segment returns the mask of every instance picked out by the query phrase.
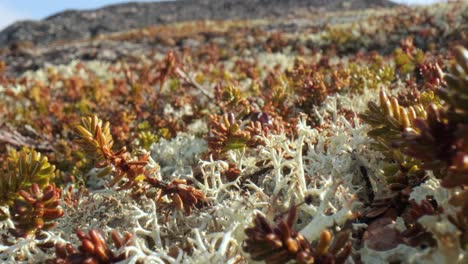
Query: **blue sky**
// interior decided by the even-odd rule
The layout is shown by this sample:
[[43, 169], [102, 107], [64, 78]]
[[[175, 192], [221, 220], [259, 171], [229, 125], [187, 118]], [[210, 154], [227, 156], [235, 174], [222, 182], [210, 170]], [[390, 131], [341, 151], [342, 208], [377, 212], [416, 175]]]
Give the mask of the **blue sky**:
[[[26, 19], [41, 19], [66, 9], [90, 9], [116, 3], [129, 2], [130, 0], [124, 1], [126, 0], [0, 0], [0, 30], [17, 20]], [[437, 0], [393, 0], [396, 2], [401, 2], [421, 4], [427, 4], [439, 1]], [[138, 2], [150, 2], [155, 0], [141, 0]]]
[[[68, 9], [92, 9], [111, 4], [129, 2], [132, 0], [0, 0], [0, 29], [1, 29], [17, 20], [28, 19], [42, 19], [58, 12]], [[155, 0], [140, 0], [136, 2], [151, 2]]]

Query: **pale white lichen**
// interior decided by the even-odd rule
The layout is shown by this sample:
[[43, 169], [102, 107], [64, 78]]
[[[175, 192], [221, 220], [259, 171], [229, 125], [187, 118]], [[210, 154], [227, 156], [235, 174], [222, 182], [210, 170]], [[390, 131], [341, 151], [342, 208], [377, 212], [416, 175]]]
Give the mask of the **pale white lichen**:
[[206, 233], [202, 233], [199, 229], [194, 229], [193, 232], [194, 235], [187, 240], [192, 245], [194, 252], [191, 256], [187, 256], [184, 258], [182, 263], [226, 263], [233, 264], [242, 259], [236, 250], [238, 246], [238, 241], [231, 236], [231, 231]]
[[201, 154], [207, 150], [207, 144], [205, 140], [196, 137], [196, 136], [184, 133], [180, 133], [174, 138], [169, 140], [162, 138], [159, 142], [152, 144], [150, 148], [151, 152], [151, 156], [153, 160], [160, 164], [162, 173], [170, 175], [190, 175], [192, 171], [192, 167], [198, 163]]
[[412, 192], [410, 195], [409, 200], [414, 199], [416, 203], [420, 203], [423, 199], [424, 200], [428, 197], [433, 197], [441, 206], [448, 205], [448, 201], [450, 196], [451, 191], [447, 189], [442, 187], [439, 180], [435, 178], [434, 174], [430, 171], [427, 171], [428, 179], [420, 185], [416, 187], [414, 187]]

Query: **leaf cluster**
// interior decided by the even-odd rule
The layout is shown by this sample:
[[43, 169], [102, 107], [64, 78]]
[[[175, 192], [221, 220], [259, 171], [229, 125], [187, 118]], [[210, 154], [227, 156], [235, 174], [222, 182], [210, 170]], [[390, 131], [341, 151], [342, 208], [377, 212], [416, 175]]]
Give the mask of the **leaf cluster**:
[[[118, 190], [132, 189], [132, 196], [137, 197], [143, 195], [147, 195], [151, 197], [156, 197], [156, 201], [161, 201], [162, 197], [166, 196], [171, 199], [176, 208], [185, 210], [188, 215], [191, 211], [191, 208], [197, 204], [205, 200], [204, 194], [192, 187], [187, 185], [187, 181], [183, 180], [175, 180], [169, 183], [164, 182], [156, 178], [155, 173], [159, 168], [147, 168], [149, 161], [149, 152], [139, 155], [135, 158], [127, 151], [125, 147], [116, 152], [112, 151], [113, 140], [109, 130], [109, 122], [104, 123], [96, 116], [83, 118], [81, 125], [76, 125], [76, 130], [80, 138], [76, 141], [83, 149], [87, 153], [94, 157], [96, 163], [96, 167], [102, 168], [98, 176], [103, 177], [112, 173], [113, 177], [109, 184], [112, 186], [120, 183]], [[149, 190], [151, 186], [156, 189], [155, 193]]]
[[[468, 92], [467, 88], [468, 56], [467, 50], [459, 46], [454, 49], [455, 62], [450, 71], [445, 77], [446, 87], [440, 87], [436, 91], [443, 101], [439, 107], [434, 104], [429, 104], [424, 111], [419, 111], [419, 115], [414, 109], [408, 111], [399, 105], [396, 98], [388, 99], [382, 90], [380, 98], [380, 107], [369, 101], [369, 110], [362, 115], [363, 119], [373, 126], [373, 130], [369, 131], [369, 135], [377, 139], [387, 153], [398, 153], [398, 156], [387, 156], [398, 162], [405, 161], [410, 161], [417, 170], [431, 170], [441, 181], [441, 185], [446, 188], [461, 188], [462, 192], [452, 196], [452, 203], [461, 207], [455, 216], [450, 216], [451, 221], [460, 229], [461, 237], [460, 241], [463, 248], [467, 246], [466, 230], [463, 226], [467, 221], [468, 217], [466, 213], [468, 206], [468, 201], [466, 197], [466, 186], [468, 186], [468, 150], [467, 146], [468, 118], [467, 104]], [[404, 167], [400, 165], [400, 171], [405, 171]]]
[[348, 241], [349, 237], [349, 232], [342, 232], [333, 237], [329, 230], [324, 230], [321, 234], [319, 240], [312, 244], [294, 229], [296, 218], [297, 208], [292, 206], [285, 219], [281, 219], [275, 224], [270, 223], [263, 215], [257, 214], [253, 221], [254, 225], [244, 230], [247, 236], [243, 246], [244, 251], [250, 254], [253, 260], [260, 261], [264, 260], [267, 263], [273, 264], [278, 263], [284, 263], [293, 260], [299, 263], [321, 263], [325, 264], [336, 263], [344, 263], [351, 252], [351, 243]]
[[41, 190], [48, 186], [55, 178], [55, 166], [50, 164], [47, 157], [34, 150], [25, 148], [18, 152], [15, 150], [11, 150], [6, 161], [6, 171], [3, 172], [0, 179], [0, 205], [11, 205], [19, 195], [18, 191], [30, 188], [33, 184], [37, 184]]

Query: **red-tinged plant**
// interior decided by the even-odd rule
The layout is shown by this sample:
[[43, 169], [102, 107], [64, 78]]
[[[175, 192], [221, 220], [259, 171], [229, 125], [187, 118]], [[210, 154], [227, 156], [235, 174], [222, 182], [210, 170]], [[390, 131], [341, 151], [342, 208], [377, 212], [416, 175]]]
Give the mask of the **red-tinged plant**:
[[208, 144], [212, 151], [212, 153], [223, 154], [228, 150], [248, 148], [254, 148], [265, 143], [261, 137], [267, 135], [270, 133], [278, 133], [284, 130], [283, 126], [283, 122], [280, 117], [274, 118], [267, 113], [254, 111], [244, 118], [246, 120], [237, 120], [233, 113], [223, 115], [211, 116], [210, 125], [210, 136], [207, 137]]
[[[415, 116], [411, 113], [408, 118], [403, 118], [405, 113], [401, 111], [394, 111], [397, 103], [386, 103], [387, 100], [382, 100], [381, 94], [381, 106], [385, 112], [400, 117], [394, 121], [390, 118], [382, 119], [377, 118], [379, 109], [369, 103], [369, 108], [378, 110], [374, 113], [368, 112], [362, 116], [366, 121], [375, 126], [386, 122], [397, 128], [399, 123], [408, 125], [403, 125], [404, 130], [393, 129], [395, 133], [388, 135], [388, 131], [378, 131], [382, 128], [375, 129], [368, 133], [378, 139], [384, 138], [394, 148], [393, 153], [398, 152], [402, 160], [411, 160], [415, 167], [414, 172], [421, 170], [432, 170], [436, 176], [441, 179], [441, 185], [446, 188], [461, 188], [461, 193], [452, 197], [451, 204], [462, 207], [454, 216], [449, 216], [450, 221], [460, 229], [460, 240], [462, 247], [466, 248], [468, 241], [464, 226], [468, 218], [467, 210], [468, 206], [468, 200], [465, 195], [468, 184], [468, 122], [468, 83], [467, 79], [468, 73], [468, 51], [461, 47], [457, 47], [454, 52], [456, 62], [452, 67], [450, 73], [446, 74], [444, 79], [447, 84], [447, 88], [440, 88], [435, 91], [443, 101], [440, 106], [429, 104], [424, 115]], [[370, 210], [377, 216], [388, 210], [375, 211], [375, 208]]]
[[294, 112], [294, 103], [293, 91], [287, 84], [288, 80], [286, 74], [281, 72], [277, 69], [271, 71], [264, 81], [262, 92], [264, 95], [263, 99], [265, 103], [261, 110], [266, 113], [278, 115], [282, 117], [286, 120], [292, 116]]
[[426, 118], [427, 112], [419, 105], [410, 106], [406, 108], [400, 105], [396, 97], [388, 97], [385, 91], [381, 89], [380, 94], [380, 106], [373, 102], [368, 102], [368, 110], [364, 113], [360, 115], [362, 119], [373, 127], [367, 134], [378, 142], [372, 145], [384, 154], [390, 163], [384, 170], [389, 182], [404, 184], [410, 186], [418, 185], [425, 178], [425, 172], [420, 168], [421, 164], [414, 159], [403, 154], [402, 150], [393, 148], [397, 143], [402, 144], [403, 132], [417, 130], [416, 121], [418, 117]]
[[149, 153], [141, 156], [136, 160], [131, 160], [131, 155], [127, 152], [125, 146], [117, 152], [112, 152], [113, 140], [110, 131], [110, 127], [108, 121], [102, 126], [102, 121], [97, 118], [97, 116], [85, 118], [82, 119], [82, 125], [76, 126], [76, 130], [81, 137], [77, 142], [87, 154], [96, 159], [96, 167], [103, 169], [100, 175], [104, 176], [112, 172], [113, 167], [116, 171], [110, 184], [111, 186], [116, 184], [120, 181], [125, 178], [129, 180], [120, 188], [125, 189], [131, 188], [137, 184], [141, 180], [143, 176], [151, 174], [155, 170], [146, 170], [145, 167], [148, 163]]
[[259, 214], [254, 218], [254, 226], [244, 230], [248, 238], [244, 241], [243, 250], [251, 255], [252, 259], [258, 261], [264, 261], [271, 264], [280, 263], [285, 263], [293, 260], [299, 263], [321, 263], [325, 264], [338, 263], [344, 263], [351, 252], [351, 242], [348, 241], [349, 237], [349, 232], [342, 232], [336, 235], [334, 239], [331, 233], [326, 230], [323, 231], [318, 241], [311, 245], [299, 232], [295, 231], [293, 226], [296, 220], [297, 206], [292, 206], [286, 219], [281, 219], [274, 225], [270, 223], [263, 215]]
[[437, 245], [436, 241], [431, 233], [425, 230], [425, 229], [421, 224], [416, 221], [423, 216], [430, 215], [438, 215], [442, 213], [443, 209], [439, 207], [436, 201], [429, 196], [418, 204], [413, 200], [409, 201], [410, 204], [406, 211], [402, 216], [405, 223], [406, 228], [401, 234], [406, 244], [414, 247], [419, 246], [430, 246], [432, 247]]
[[227, 170], [223, 172], [224, 177], [227, 182], [232, 182], [236, 180], [240, 175], [241, 174], [241, 170], [238, 168], [237, 168], [235, 163], [229, 163], [228, 166], [229, 166]]
[[445, 82], [443, 78], [443, 73], [440, 67], [437, 62], [427, 62], [416, 66], [415, 70], [416, 72], [415, 74], [417, 79], [421, 84], [423, 89], [435, 90], [442, 86]]
[[321, 105], [331, 91], [329, 91], [329, 87], [325, 80], [325, 76], [322, 70], [315, 65], [308, 65], [302, 60], [296, 59], [294, 63], [294, 68], [290, 71], [286, 72], [289, 84], [294, 90], [294, 94], [297, 98], [295, 99], [303, 112], [309, 113], [316, 106]]
[[90, 230], [87, 234], [79, 229], [76, 233], [82, 244], [76, 250], [70, 243], [66, 244], [56, 245], [56, 258], [48, 260], [46, 263], [51, 264], [106, 264], [115, 263], [126, 259], [127, 257], [124, 252], [119, 252], [122, 248], [130, 244], [132, 237], [131, 233], [126, 232], [123, 237], [116, 231], [112, 231], [110, 235], [116, 250], [111, 250], [105, 240], [97, 230]]
[[272, 34], [271, 32], [267, 39], [264, 46], [265, 50], [269, 52], [279, 52], [288, 45], [288, 41], [285, 36], [282, 32], [273, 32]]
[[250, 103], [241, 92], [239, 88], [233, 85], [224, 85], [218, 84], [215, 88], [215, 98], [223, 112], [227, 113], [230, 112], [238, 112], [240, 116], [248, 115], [253, 111], [252, 107]]
[[[176, 76], [176, 70], [178, 67], [179, 63], [173, 51], [169, 51], [164, 60], [153, 66], [157, 67], [156, 74], [152, 75], [149, 74], [149, 69], [146, 71], [141, 71], [141, 76], [146, 82], [146, 84], [151, 85], [159, 84], [159, 89], [157, 93], [160, 96], [162, 92], [162, 88], [170, 76]], [[125, 72], [127, 80], [131, 85], [132, 87], [137, 88], [136, 86], [141, 86], [145, 83], [138, 83], [135, 79], [131, 72], [128, 70]]]
[[44, 156], [40, 153], [34, 150], [25, 148], [18, 152], [14, 150], [9, 153], [5, 166], [6, 168], [6, 172], [0, 175], [0, 205], [11, 205], [16, 198], [19, 197], [19, 191], [29, 188], [34, 184], [38, 185], [39, 189], [43, 189], [47, 187], [51, 181], [55, 178], [55, 166], [50, 164], [47, 157]]
[[266, 125], [265, 123], [265, 128], [260, 122], [250, 123], [246, 128], [241, 121], [236, 120], [234, 114], [230, 113], [231, 114], [219, 115], [214, 115], [210, 117], [210, 135], [207, 137], [208, 145], [211, 150], [211, 154], [219, 156], [230, 150], [241, 149], [248, 147], [255, 147], [263, 142], [254, 136], [265, 133]]
[[110, 185], [114, 185], [126, 178], [126, 182], [119, 186], [118, 190], [128, 189], [132, 189], [134, 198], [147, 193], [148, 187], [154, 187], [157, 191], [157, 200], [166, 195], [172, 200], [176, 208], [185, 210], [185, 212], [190, 213], [192, 207], [200, 201], [205, 201], [205, 196], [201, 192], [190, 186], [188, 186], [186, 180], [175, 180], [170, 183], [166, 183], [155, 178], [153, 176], [158, 167], [150, 169], [147, 168], [150, 156], [150, 152], [140, 155], [136, 159], [129, 154], [124, 147], [116, 153], [112, 151], [113, 140], [110, 132], [109, 123], [102, 124], [102, 120], [98, 119], [97, 116], [82, 118], [82, 125], [75, 126], [80, 138], [77, 142], [83, 149], [87, 153], [96, 159], [96, 167], [103, 169], [98, 176], [113, 175]]
[[78, 190], [75, 191], [73, 186], [69, 186], [66, 191], [64, 189], [64, 202], [69, 206], [75, 209], [77, 209], [78, 206], [83, 196], [88, 195], [89, 195], [89, 190], [82, 186], [80, 186]]
[[26, 237], [35, 235], [40, 230], [47, 230], [52, 228], [57, 224], [53, 221], [63, 216], [64, 212], [60, 207], [61, 189], [52, 184], [48, 185], [45, 189], [41, 190], [38, 184], [34, 183], [29, 189], [19, 191], [19, 196], [9, 208], [10, 216], [16, 228], [9, 230], [15, 237]]
[[396, 65], [398, 72], [402, 75], [413, 73], [415, 70], [417, 65], [422, 63], [424, 59], [424, 53], [419, 49], [415, 48], [413, 41], [413, 37], [409, 37], [403, 38], [400, 42], [400, 48], [396, 49], [394, 53], [394, 57]]
[[386, 197], [380, 197], [372, 202], [369, 207], [363, 211], [363, 216], [367, 218], [367, 221], [372, 221], [375, 219], [384, 217], [386, 218], [390, 218], [394, 220], [403, 213], [409, 204], [409, 196], [412, 190], [412, 187], [405, 184], [398, 183], [394, 183], [389, 185], [390, 190], [392, 191], [390, 195]]
[[435, 92], [446, 102], [440, 108], [430, 104], [427, 111], [428, 113], [426, 118], [419, 118], [415, 120], [416, 131], [409, 131], [404, 134], [403, 145], [404, 143], [404, 153], [420, 160], [424, 163], [425, 168], [432, 169], [439, 178], [442, 178], [442, 185], [449, 188], [468, 185], [468, 118], [468, 82], [466, 79], [468, 75], [468, 51], [460, 46], [455, 49], [455, 56], [456, 62], [449, 73], [445, 77], [448, 87], [439, 89]]
[[294, 230], [293, 227], [295, 221], [297, 209], [293, 207], [288, 214], [287, 219], [283, 219], [275, 226], [270, 223], [263, 215], [259, 214], [254, 218], [254, 226], [244, 230], [248, 238], [244, 241], [243, 250], [249, 254], [253, 260], [260, 261], [264, 260], [267, 263], [285, 263], [291, 260], [295, 260], [300, 263], [314, 263], [314, 257], [312, 252], [310, 243], [299, 233]]
[[174, 180], [168, 184], [157, 180], [153, 178], [147, 178], [147, 183], [156, 188], [160, 189], [157, 195], [157, 200], [159, 200], [164, 196], [168, 196], [172, 201], [174, 207], [180, 210], [185, 210], [186, 214], [190, 214], [193, 207], [201, 202], [206, 200], [205, 195], [201, 192], [193, 187], [188, 185], [187, 181], [179, 179], [178, 180]]
[[[437, 243], [432, 234], [424, 229], [422, 225], [416, 221], [421, 217], [427, 215], [435, 215], [441, 213], [442, 209], [438, 207], [435, 201], [430, 198], [423, 200], [418, 204], [413, 200], [406, 202], [406, 205], [402, 205], [400, 213], [396, 211], [391, 212], [388, 208], [384, 214], [381, 210], [381, 213], [377, 215], [378, 211], [374, 209], [374, 211], [370, 210], [368, 216], [376, 217], [368, 221], [368, 228], [364, 235], [364, 238], [369, 248], [379, 251], [385, 251], [396, 247], [400, 244], [406, 244], [413, 247], [424, 247], [429, 246], [433, 247], [437, 245]], [[401, 216], [403, 218], [406, 229], [403, 231], [399, 231], [390, 224], [394, 224], [397, 216]]]

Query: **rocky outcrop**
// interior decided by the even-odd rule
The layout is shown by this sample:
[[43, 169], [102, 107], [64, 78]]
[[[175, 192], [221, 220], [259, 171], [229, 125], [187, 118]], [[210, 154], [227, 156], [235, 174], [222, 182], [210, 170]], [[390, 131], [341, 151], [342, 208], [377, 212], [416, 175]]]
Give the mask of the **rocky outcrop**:
[[329, 11], [347, 9], [357, 9], [371, 7], [387, 7], [395, 4], [387, 0], [272, 0], [181, 0], [175, 1], [144, 3], [132, 3], [113, 5], [94, 10], [81, 11], [71, 10], [59, 13], [40, 21], [23, 21], [15, 23], [0, 32], [0, 48], [14, 44], [28, 42], [33, 45], [39, 47], [55, 42], [91, 38], [101, 34], [123, 31], [145, 27], [151, 25], [155, 25], [173, 22], [207, 19], [212, 20], [264, 18], [286, 16], [296, 11], [313, 10], [320, 10]]

